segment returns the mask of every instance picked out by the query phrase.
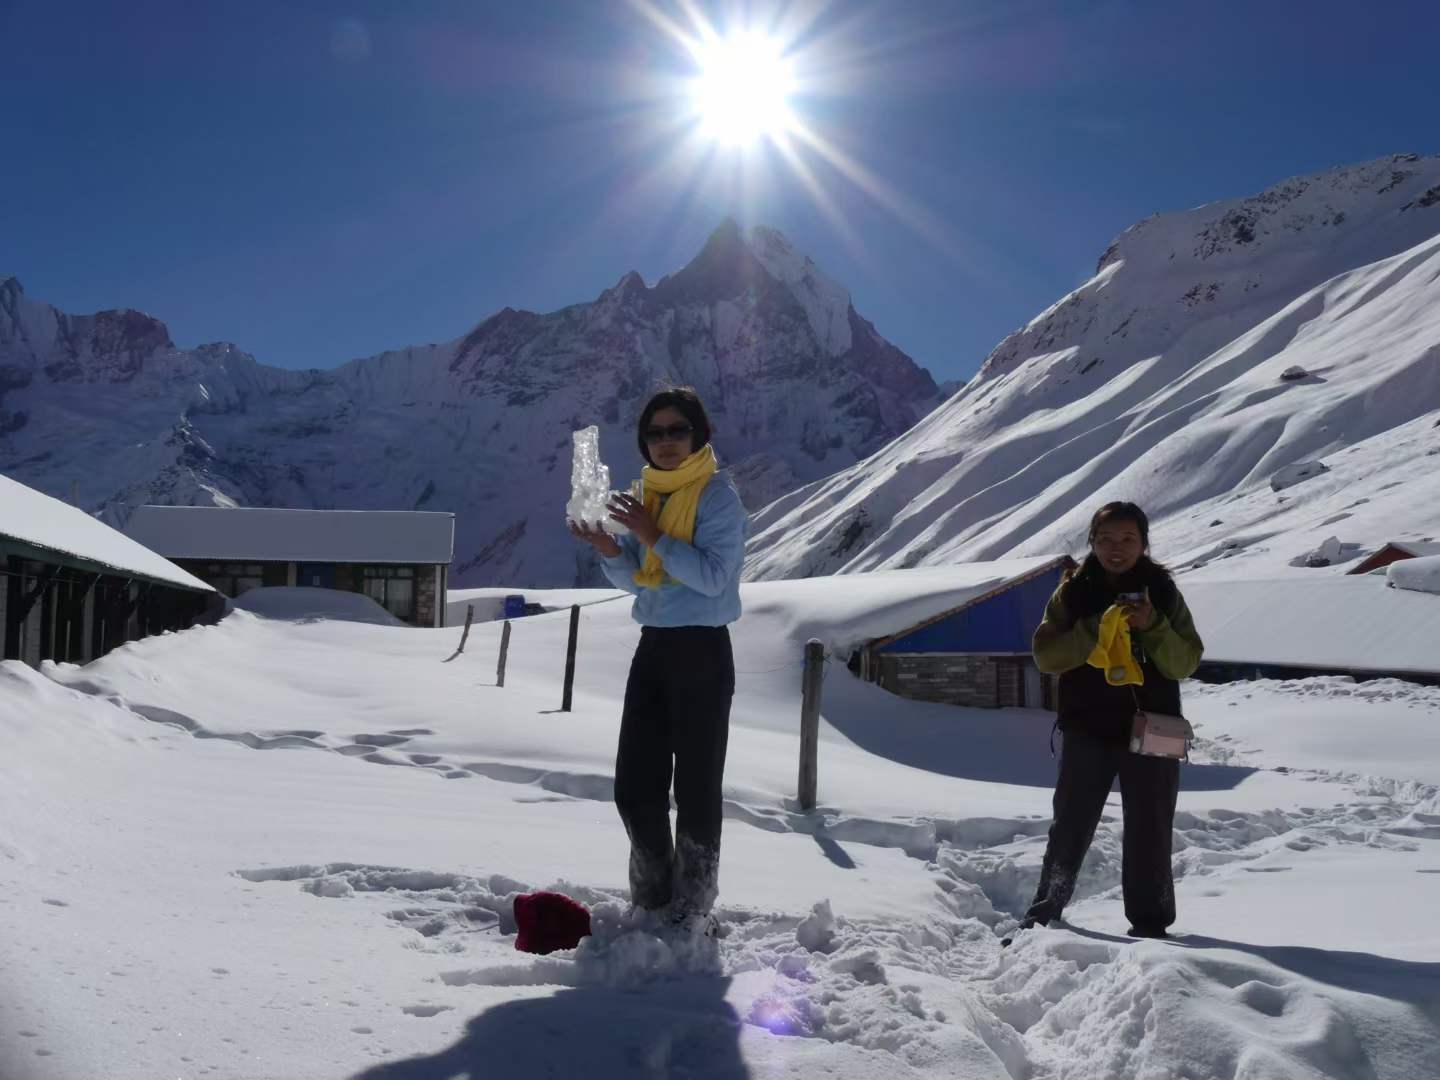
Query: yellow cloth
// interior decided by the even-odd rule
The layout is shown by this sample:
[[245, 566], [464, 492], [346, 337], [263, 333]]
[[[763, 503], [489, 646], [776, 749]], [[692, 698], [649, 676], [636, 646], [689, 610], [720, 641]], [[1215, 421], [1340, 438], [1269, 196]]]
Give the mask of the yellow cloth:
[[[687, 543], [692, 543], [700, 497], [718, 467], [712, 446], [708, 443], [670, 471], [647, 466], [642, 471], [645, 507], [656, 520], [661, 532]], [[658, 588], [664, 580], [663, 561], [653, 548], [647, 548], [642, 566], [634, 575], [635, 584], [647, 588]], [[660, 496], [668, 496], [662, 509]]]
[[1103, 670], [1108, 684], [1116, 686], [1131, 685], [1144, 685], [1143, 673], [1132, 652], [1130, 628], [1125, 610], [1119, 604], [1110, 606], [1101, 617], [1098, 640], [1087, 661], [1090, 665]]

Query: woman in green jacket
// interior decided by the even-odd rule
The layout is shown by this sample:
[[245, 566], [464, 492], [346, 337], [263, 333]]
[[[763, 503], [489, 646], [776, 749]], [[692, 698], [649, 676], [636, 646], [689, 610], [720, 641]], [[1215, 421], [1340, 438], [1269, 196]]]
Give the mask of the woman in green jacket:
[[[1063, 742], [1050, 831], [1039, 886], [1021, 928], [1059, 918], [1069, 900], [1111, 788], [1118, 775], [1123, 809], [1123, 895], [1131, 936], [1164, 937], [1175, 916], [1171, 853], [1173, 822], [1179, 786], [1179, 760], [1132, 754], [1127, 743], [1137, 709], [1180, 715], [1180, 681], [1195, 673], [1204, 648], [1183, 598], [1169, 572], [1149, 557], [1149, 524], [1144, 511], [1132, 502], [1111, 502], [1094, 514], [1089, 531], [1090, 552], [1079, 569], [1066, 576], [1050, 601], [1032, 644], [1039, 670], [1059, 676], [1058, 724]], [[1122, 608], [1133, 648], [1120, 670], [1092, 665], [1103, 616], [1113, 604]]]

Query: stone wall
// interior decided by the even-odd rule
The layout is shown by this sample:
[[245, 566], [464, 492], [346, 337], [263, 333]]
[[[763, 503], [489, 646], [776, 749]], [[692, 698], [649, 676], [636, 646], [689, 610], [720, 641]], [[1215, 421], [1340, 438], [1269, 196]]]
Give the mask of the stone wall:
[[889, 691], [910, 699], [980, 707], [997, 707], [999, 703], [999, 684], [996, 658], [976, 655], [944, 654], [883, 654], [879, 656], [879, 684]]
[[873, 658], [878, 665], [878, 682], [884, 689], [910, 699], [976, 707], [1003, 707], [1024, 706], [1054, 710], [1056, 698], [1054, 676], [1040, 675], [1041, 701], [1026, 701], [1026, 675], [1033, 667], [1033, 659], [1025, 656], [990, 656], [974, 654], [881, 654]]
[[437, 625], [437, 604], [443, 609], [443, 597], [437, 596], [436, 577], [434, 565], [417, 565], [415, 569], [416, 577], [416, 625], [420, 627], [433, 627]]

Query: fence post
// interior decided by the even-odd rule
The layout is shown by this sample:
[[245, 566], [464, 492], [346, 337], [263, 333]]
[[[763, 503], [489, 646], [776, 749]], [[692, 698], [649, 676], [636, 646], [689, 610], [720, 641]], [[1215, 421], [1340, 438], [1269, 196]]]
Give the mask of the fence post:
[[798, 785], [799, 803], [802, 810], [813, 810], [816, 804], [817, 782], [818, 730], [823, 679], [824, 647], [821, 641], [812, 638], [805, 646], [803, 682], [799, 774]]
[[468, 638], [473, 618], [473, 604], [467, 604], [467, 608], [466, 619], [461, 641], [456, 653], [463, 653], [464, 648]]
[[507, 619], [503, 623], [497, 671], [497, 688], [503, 688], [505, 680], [505, 671], [511, 632], [511, 622]]
[[571, 606], [561, 711], [566, 712], [571, 711], [580, 611], [580, 606], [576, 604]]

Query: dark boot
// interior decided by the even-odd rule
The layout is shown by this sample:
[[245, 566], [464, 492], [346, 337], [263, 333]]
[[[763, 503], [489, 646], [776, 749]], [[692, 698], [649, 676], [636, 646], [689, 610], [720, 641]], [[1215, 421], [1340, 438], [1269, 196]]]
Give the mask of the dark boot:
[[1132, 925], [1127, 931], [1128, 936], [1139, 938], [1166, 939], [1170, 936], [1164, 927], [1145, 927]]

